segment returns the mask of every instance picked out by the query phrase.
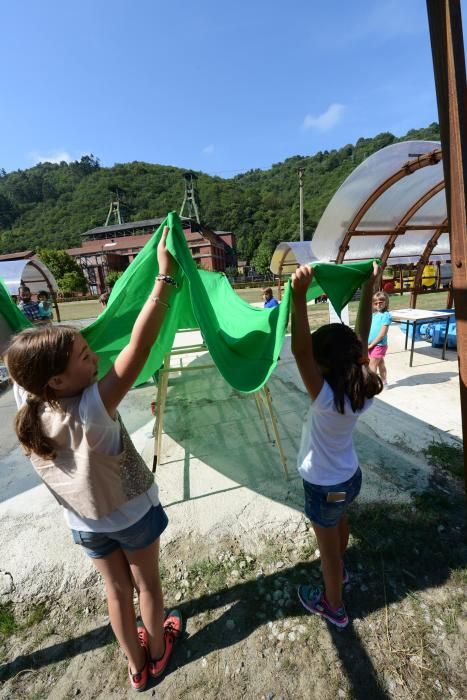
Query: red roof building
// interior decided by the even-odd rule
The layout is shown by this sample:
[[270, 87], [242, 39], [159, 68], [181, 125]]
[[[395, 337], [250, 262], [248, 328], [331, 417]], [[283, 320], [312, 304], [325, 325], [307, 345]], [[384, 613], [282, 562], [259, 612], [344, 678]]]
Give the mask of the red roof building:
[[[83, 246], [67, 249], [68, 254], [75, 258], [86, 276], [91, 293], [103, 293], [106, 289], [106, 277], [110, 271], [122, 271], [127, 267], [150, 238], [163, 219], [148, 219], [150, 220], [131, 222], [110, 226], [97, 227], [82, 234]], [[234, 234], [230, 232], [216, 232], [189, 219], [182, 219], [182, 224], [188, 246], [193, 258], [199, 267], [207, 270], [224, 272], [227, 266], [236, 266], [236, 243]]]

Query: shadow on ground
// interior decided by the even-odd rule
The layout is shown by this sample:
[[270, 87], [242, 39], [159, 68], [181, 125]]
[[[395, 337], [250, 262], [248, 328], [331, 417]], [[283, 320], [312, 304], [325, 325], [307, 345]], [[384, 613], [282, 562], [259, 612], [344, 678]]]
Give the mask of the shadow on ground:
[[[290, 479], [286, 481], [270, 420], [267, 428], [259, 415], [253, 395], [237, 393], [226, 383], [216, 369], [192, 371], [176, 376], [171, 376], [163, 426], [164, 430], [183, 451], [183, 473], [177, 503], [191, 499], [194, 492], [197, 498], [212, 495], [212, 483], [203, 492], [203, 483], [196, 482], [191, 463], [195, 458], [226, 477], [225, 489], [232, 487], [234, 482], [273, 500], [303, 510], [303, 495], [302, 482], [295, 468], [303, 421], [310, 404], [307, 394], [297, 388], [291, 374], [295, 369], [295, 364], [284, 362], [269, 381], [274, 409], [278, 422], [282, 445], [287, 460]], [[364, 475], [362, 498], [367, 501], [409, 500], [412, 492], [418, 492], [426, 488], [430, 470], [403, 445], [390, 445], [362, 424], [357, 424], [354, 436], [357, 450]], [[420, 421], [393, 407], [394, 421], [403, 426], [408, 434], [419, 429]], [[158, 479], [164, 479], [164, 469], [173, 469], [173, 458], [169, 449], [158, 468]], [[205, 355], [190, 364], [190, 368], [207, 363]]]
[[392, 382], [386, 387], [386, 390], [396, 386], [411, 386], [435, 384], [443, 383], [454, 377], [458, 376], [457, 372], [445, 371], [447, 372], [421, 374], [409, 376], [402, 379], [399, 379]]
[[[348, 550], [347, 565], [356, 583], [346, 593], [347, 606], [352, 618], [360, 618], [426, 589], [443, 585], [455, 571], [467, 565], [467, 548], [462, 536], [463, 502], [461, 497], [447, 496], [433, 486], [432, 491], [417, 498], [413, 506], [368, 505], [355, 508], [351, 520], [351, 528], [355, 535], [354, 545]], [[319, 562], [301, 562], [259, 579], [254, 578], [198, 596], [180, 607], [187, 618], [209, 611], [213, 612], [228, 606], [227, 610], [182, 642], [176, 652], [168, 673], [218, 650], [229, 647], [245, 639], [270, 620], [275, 622], [277, 610], [272, 602], [262, 619], [256, 614], [266, 593], [284, 585], [284, 578], [293, 589], [300, 581], [319, 578]], [[352, 688], [353, 696], [359, 700], [386, 700], [390, 697], [380, 683], [369, 655], [353, 624], [341, 631], [322, 621], [318, 622], [327, 627]], [[113, 640], [109, 626], [102, 626], [83, 635], [17, 658], [0, 666], [0, 680], [5, 681], [27, 670], [36, 670], [107, 645]], [[297, 602], [283, 612], [286, 618], [307, 615]], [[227, 619], [236, 623], [233, 631], [226, 625]], [[365, 586], [358, 585], [363, 579]]]
[[[418, 592], [445, 584], [453, 573], [467, 565], [467, 548], [462, 536], [464, 512], [462, 498], [454, 494], [451, 483], [437, 482], [427, 469], [424, 493], [420, 493], [417, 469], [411, 456], [365, 431], [357, 430], [356, 443], [366, 477], [377, 497], [375, 502], [362, 502], [351, 512], [351, 527], [355, 541], [348, 553], [348, 570], [362, 572], [345, 595], [351, 618], [362, 618]], [[277, 451], [270, 441], [252, 396], [238, 394], [227, 385], [216, 370], [202, 370], [171, 378], [164, 429], [183, 450], [183, 500], [192, 498], [190, 460], [195, 457], [235, 482], [274, 500], [302, 510], [302, 487], [294, 466], [303, 418], [309, 404], [308, 397], [287, 380], [287, 373], [272, 378], [270, 384], [292, 479], [285, 481]], [[208, 611], [221, 613], [185, 640], [176, 652], [169, 673], [217, 650], [229, 647], [247, 638], [269, 621], [275, 621], [277, 611], [272, 602], [261, 619], [256, 614], [264, 601], [265, 592], [272, 591], [285, 579], [293, 589], [300, 581], [319, 578], [318, 562], [303, 561], [266, 576], [259, 582], [253, 578], [198, 594], [181, 608], [187, 618]], [[390, 696], [381, 685], [372, 661], [355, 627], [351, 624], [344, 632], [328, 625], [329, 632], [352, 688], [353, 696], [359, 700], [388, 700]], [[103, 626], [80, 636], [17, 658], [0, 666], [0, 680], [4, 681], [28, 670], [37, 670], [109, 644], [114, 639], [108, 626]], [[400, 504], [382, 501], [401, 490], [406, 492], [408, 503]], [[284, 617], [297, 617], [307, 613], [296, 603], [284, 610]], [[227, 631], [226, 620], [235, 621], [234, 629]], [[158, 470], [174, 466], [166, 463], [159, 466]], [[203, 365], [207, 358], [201, 357], [196, 361]], [[154, 389], [147, 387], [147, 399]]]

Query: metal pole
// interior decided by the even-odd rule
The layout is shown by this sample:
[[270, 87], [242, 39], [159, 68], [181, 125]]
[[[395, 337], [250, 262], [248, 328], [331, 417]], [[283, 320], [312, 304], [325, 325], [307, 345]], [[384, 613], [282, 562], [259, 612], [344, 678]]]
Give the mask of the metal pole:
[[464, 441], [464, 470], [465, 486], [467, 495], [467, 283], [467, 224], [466, 201], [467, 163], [467, 98], [466, 75], [460, 0], [427, 0], [427, 6], [438, 108], [442, 149], [450, 237], [453, 278], [453, 294], [456, 312], [457, 343], [460, 383], [460, 393], [463, 437]]
[[298, 172], [299, 178], [299, 193], [300, 197], [299, 202], [300, 202], [299, 206], [300, 214], [300, 241], [304, 241], [304, 232], [303, 209], [303, 176], [304, 172], [303, 168], [299, 168]]

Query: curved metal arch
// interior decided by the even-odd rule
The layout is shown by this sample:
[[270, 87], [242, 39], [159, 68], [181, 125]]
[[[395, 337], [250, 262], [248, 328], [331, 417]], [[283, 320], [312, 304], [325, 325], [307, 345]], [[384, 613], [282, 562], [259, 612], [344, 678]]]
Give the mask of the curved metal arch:
[[56, 296], [55, 292], [52, 287], [48, 278], [34, 261], [35, 260], [31, 259], [27, 262], [38, 271], [42, 275], [47, 286], [53, 302], [57, 316], [57, 321], [61, 321], [60, 313]]
[[416, 308], [416, 302], [423, 276], [423, 271], [425, 266], [428, 262], [431, 255], [438, 242], [440, 236], [445, 230], [448, 223], [447, 217], [442, 224], [436, 228], [432, 236], [427, 243], [423, 252], [419, 260], [414, 278], [413, 289], [411, 293], [410, 304], [410, 308]]
[[385, 266], [387, 261], [399, 235], [405, 231], [400, 230], [408, 223], [418, 210], [422, 208], [425, 204], [445, 187], [444, 178], [430, 189], [411, 206], [396, 226], [393, 234], [390, 235], [384, 247], [381, 259], [383, 267]]
[[[442, 153], [441, 149], [435, 149], [429, 153], [424, 154], [411, 161], [409, 161], [377, 187], [367, 199], [357, 212], [349, 226], [340, 246], [336, 259], [336, 263], [342, 263], [349, 248], [349, 244], [356, 228], [366, 213], [378, 198], [398, 181], [424, 167], [438, 164], [442, 158]], [[399, 232], [398, 235], [403, 232]]]

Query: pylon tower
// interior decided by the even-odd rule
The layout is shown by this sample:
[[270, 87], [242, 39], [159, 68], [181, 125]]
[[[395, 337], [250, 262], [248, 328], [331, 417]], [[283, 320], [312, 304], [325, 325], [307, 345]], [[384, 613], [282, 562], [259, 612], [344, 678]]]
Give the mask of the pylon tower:
[[197, 189], [196, 182], [198, 176], [192, 172], [185, 172], [183, 176], [185, 180], [185, 191], [183, 200], [179, 215], [182, 217], [186, 206], [187, 207], [189, 219], [196, 219], [197, 223], [200, 224], [199, 209], [199, 197]]
[[119, 190], [117, 188], [112, 194], [112, 198], [110, 204], [106, 220], [104, 225], [107, 226], [114, 224], [120, 224], [124, 223], [124, 221], [121, 213], [120, 200]]

